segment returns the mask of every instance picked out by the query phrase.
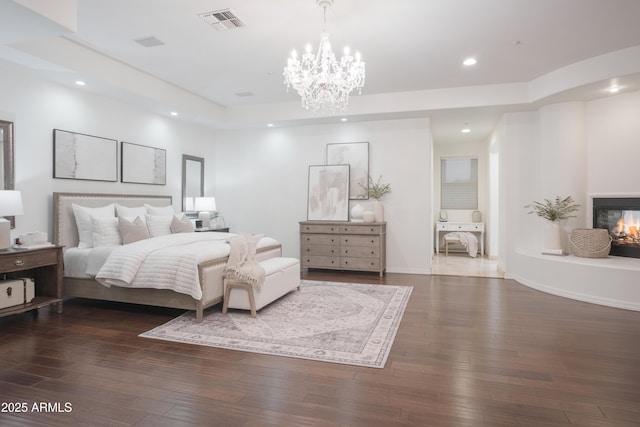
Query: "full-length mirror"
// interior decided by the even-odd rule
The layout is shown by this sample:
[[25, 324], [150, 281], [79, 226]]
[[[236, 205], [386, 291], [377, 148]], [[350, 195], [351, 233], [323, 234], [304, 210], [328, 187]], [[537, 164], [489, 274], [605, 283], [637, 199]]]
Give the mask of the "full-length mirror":
[[[0, 173], [0, 189], [7, 190], [14, 190], [14, 154], [13, 131], [13, 123], [11, 122], [0, 120], [0, 141], [1, 145], [0, 150]], [[11, 224], [11, 228], [15, 228], [15, 217], [7, 217]]]
[[182, 210], [188, 214], [191, 214], [195, 215], [194, 206], [194, 199], [197, 197], [202, 197], [204, 194], [204, 158], [187, 155], [183, 155], [182, 166]]

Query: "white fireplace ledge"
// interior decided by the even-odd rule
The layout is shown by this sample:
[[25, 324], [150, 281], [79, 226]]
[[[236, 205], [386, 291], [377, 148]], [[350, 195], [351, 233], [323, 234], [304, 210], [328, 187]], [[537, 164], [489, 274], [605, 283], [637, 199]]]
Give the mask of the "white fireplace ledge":
[[584, 258], [571, 255], [565, 256], [543, 255], [538, 253], [514, 252], [512, 267], [505, 277], [516, 280], [526, 286], [557, 295], [582, 301], [614, 307], [640, 311], [640, 259], [623, 257], [591, 258]]
[[605, 258], [592, 258], [578, 257], [574, 255], [564, 255], [560, 256], [537, 253], [519, 252], [517, 253], [530, 257], [535, 257], [553, 262], [561, 262], [577, 264], [578, 265], [591, 266], [603, 268], [622, 269], [640, 272], [640, 258], [635, 258], [615, 256], [609, 256]]

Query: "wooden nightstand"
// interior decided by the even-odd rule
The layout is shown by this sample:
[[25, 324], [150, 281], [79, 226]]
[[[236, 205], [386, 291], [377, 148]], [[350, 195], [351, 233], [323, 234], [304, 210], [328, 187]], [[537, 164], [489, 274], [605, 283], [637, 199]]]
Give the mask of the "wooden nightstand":
[[0, 309], [0, 317], [24, 312], [53, 304], [57, 304], [57, 312], [62, 314], [62, 305], [63, 297], [62, 293], [63, 259], [62, 246], [51, 246], [35, 249], [10, 249], [0, 252], [0, 276], [6, 275], [7, 279], [25, 277], [30, 277], [34, 279], [35, 287], [35, 297], [30, 303], [22, 304]]

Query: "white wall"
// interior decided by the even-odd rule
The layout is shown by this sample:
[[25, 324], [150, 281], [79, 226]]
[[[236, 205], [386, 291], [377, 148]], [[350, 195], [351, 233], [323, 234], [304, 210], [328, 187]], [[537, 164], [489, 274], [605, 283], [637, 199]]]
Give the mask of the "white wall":
[[[0, 119], [14, 122], [15, 138], [15, 177], [16, 189], [22, 192], [24, 215], [16, 217], [16, 228], [11, 235], [15, 237], [22, 233], [35, 230], [48, 231], [52, 237], [52, 192], [82, 192], [172, 195], [175, 210], [181, 209], [181, 158], [183, 153], [204, 157], [206, 186], [211, 192], [215, 185], [215, 136], [211, 130], [170, 118], [148, 113], [118, 101], [85, 92], [81, 88], [75, 89], [53, 84], [12, 70], [0, 69]], [[53, 132], [55, 128], [150, 146], [167, 150], [167, 185], [147, 185], [79, 180], [53, 179]], [[120, 171], [118, 155], [118, 178]]]
[[531, 287], [559, 295], [600, 304], [640, 310], [640, 295], [637, 291], [637, 275], [640, 270], [640, 260], [616, 257], [595, 260], [573, 257], [556, 257], [539, 255], [543, 245], [546, 221], [533, 215], [528, 215], [523, 206], [534, 200], [570, 195], [581, 205], [578, 217], [564, 222], [565, 250], [569, 249], [567, 239], [568, 233], [574, 228], [589, 227], [590, 192], [602, 195], [638, 194], [637, 184], [640, 179], [640, 169], [634, 167], [637, 139], [640, 129], [640, 91], [585, 103], [574, 102], [550, 105], [529, 113], [506, 114], [493, 136], [494, 143], [499, 143], [501, 187], [501, 239], [505, 240], [501, 247], [500, 262], [504, 263], [505, 275]]
[[588, 149], [587, 160], [588, 170], [587, 185], [589, 194], [640, 194], [640, 167], [638, 167], [640, 156], [640, 91], [631, 93], [622, 94], [589, 102], [586, 107], [587, 123], [587, 143]]
[[[307, 190], [308, 166], [326, 164], [326, 144], [345, 142], [369, 142], [369, 173], [375, 179], [383, 175], [383, 182], [391, 183], [392, 193], [383, 199], [387, 224], [387, 268], [389, 272], [430, 273], [431, 242], [433, 238], [431, 215], [431, 139], [428, 119], [409, 119], [370, 122], [348, 123], [256, 130], [222, 131], [217, 133], [216, 176], [217, 181], [216, 200], [220, 211], [233, 232], [256, 232], [274, 236], [283, 243], [283, 251], [286, 256], [299, 257], [299, 221], [307, 219]], [[361, 201], [362, 206], [372, 206], [372, 201]]]

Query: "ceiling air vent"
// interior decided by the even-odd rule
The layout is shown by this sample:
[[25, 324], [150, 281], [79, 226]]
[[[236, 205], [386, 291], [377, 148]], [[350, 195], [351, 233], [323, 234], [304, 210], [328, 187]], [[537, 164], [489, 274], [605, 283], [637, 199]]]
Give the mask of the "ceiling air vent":
[[153, 47], [158, 46], [166, 44], [165, 43], [153, 36], [150, 36], [142, 38], [133, 40], [144, 47]]
[[198, 14], [198, 16], [204, 20], [208, 24], [214, 28], [219, 31], [228, 30], [236, 28], [240, 28], [245, 27], [245, 24], [232, 12], [228, 8], [219, 10], [208, 12]]

